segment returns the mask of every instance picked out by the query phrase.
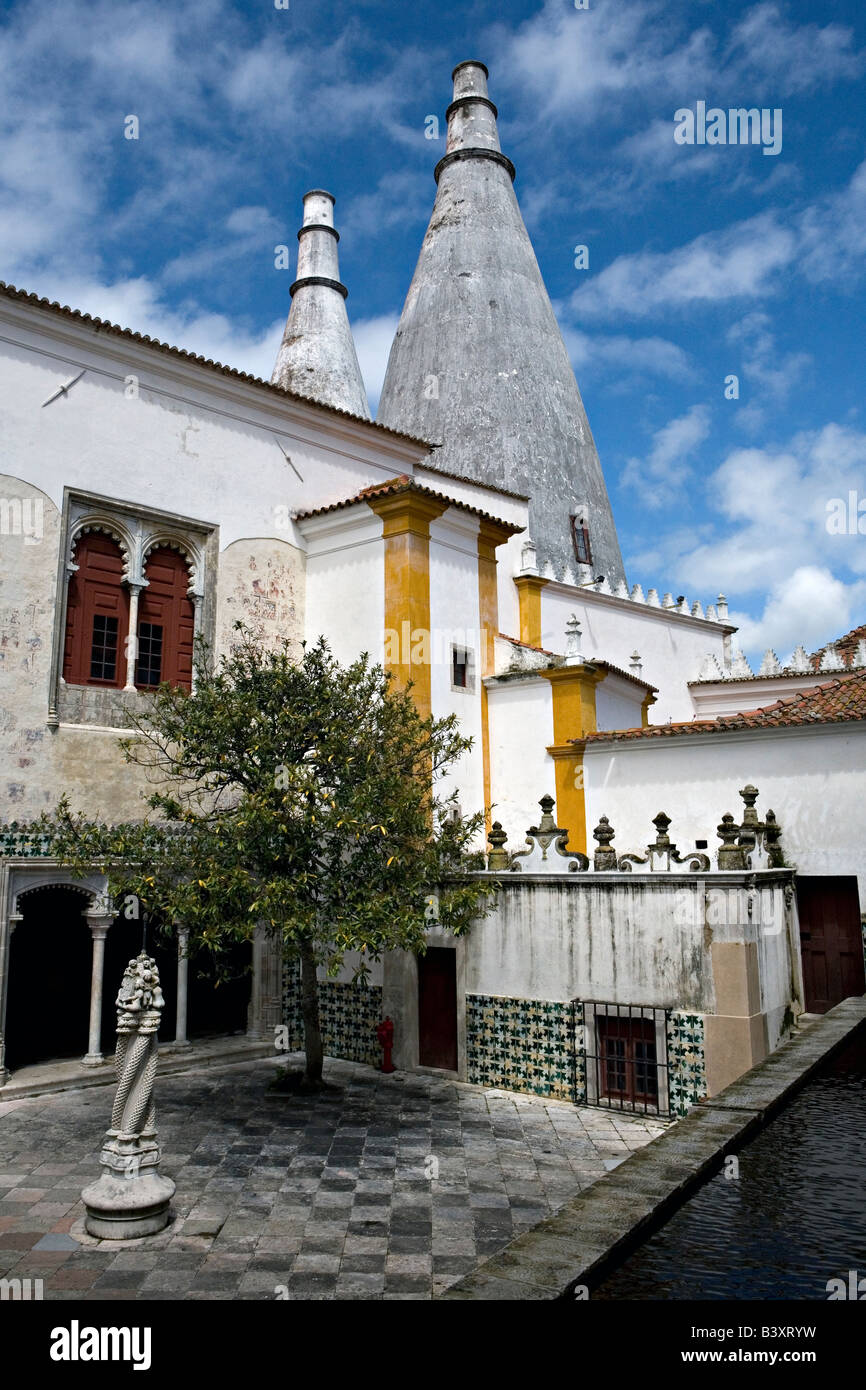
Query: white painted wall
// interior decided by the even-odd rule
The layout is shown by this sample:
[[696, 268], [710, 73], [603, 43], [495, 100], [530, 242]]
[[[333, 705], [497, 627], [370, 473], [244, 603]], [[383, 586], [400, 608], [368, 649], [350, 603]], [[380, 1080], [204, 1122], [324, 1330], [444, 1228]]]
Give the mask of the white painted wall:
[[642, 705], [646, 692], [640, 687], [612, 673], [608, 673], [596, 688], [596, 717], [598, 730], [613, 730], [640, 726], [642, 722]]
[[[493, 912], [474, 926], [466, 942], [466, 992], [563, 1002], [572, 999], [716, 1012], [710, 950], [712, 942], [757, 941], [762, 985], [762, 1009], [771, 1021], [771, 1047], [777, 1042], [785, 1008], [791, 1000], [791, 941], [797, 937], [795, 915], [785, 911], [784, 876], [770, 872], [757, 874], [759, 902], [750, 918], [746, 910], [745, 875], [598, 875], [589, 874], [539, 877], [504, 874]], [[722, 907], [708, 914], [708, 889], [718, 893]]]
[[[411, 469], [423, 451], [375, 430], [198, 366], [33, 308], [4, 300], [0, 302], [0, 394], [6, 471], [25, 477], [60, 505], [65, 485], [220, 524], [223, 546], [240, 537], [274, 537], [300, 544], [287, 513], [344, 499], [365, 486]], [[85, 366], [86, 374], [63, 396], [43, 408], [42, 402]], [[138, 399], [127, 399], [124, 382], [129, 375], [138, 378]], [[279, 444], [287, 451], [302, 480], [287, 462]]]
[[307, 547], [307, 571], [305, 633], [307, 641], [313, 643], [322, 635], [326, 636], [336, 657], [343, 664], [353, 661], [364, 651], [368, 651], [374, 662], [382, 662], [384, 637], [384, 544], [382, 538], [382, 520], [363, 502], [354, 507], [301, 521], [299, 525]]
[[[478, 519], [465, 512], [450, 507], [441, 517], [432, 521], [430, 527], [431, 704], [433, 715], [438, 718], [453, 714], [457, 715], [462, 735], [473, 738], [473, 747], [437, 786], [438, 794], [444, 796], [456, 788], [463, 813], [468, 815], [484, 811], [484, 798], [481, 711], [481, 664], [478, 580]], [[472, 650], [474, 672], [471, 689], [452, 690], [452, 643]]]
[[541, 813], [538, 804], [543, 795], [556, 795], [554, 763], [545, 750], [553, 741], [552, 686], [546, 679], [513, 677], [488, 683], [488, 715], [490, 736], [493, 819], [500, 821], [508, 836], [507, 848], [511, 851], [524, 847], [526, 832], [530, 825], [537, 824]]
[[724, 659], [724, 629], [718, 624], [557, 583], [550, 583], [542, 590], [542, 647], [558, 653], [564, 652], [566, 624], [573, 612], [581, 623], [581, 651], [587, 659], [599, 658], [628, 671], [632, 653], [637, 650], [642, 660], [642, 679], [659, 688], [656, 703], [649, 708], [650, 723], [692, 719], [694, 712], [687, 682], [697, 678], [706, 653], [713, 652], [721, 663]]
[[714, 831], [723, 813], [730, 812], [740, 822], [744, 805], [737, 792], [749, 782], [759, 788], [758, 814], [773, 809], [783, 830], [781, 844], [786, 861], [808, 875], [858, 875], [861, 903], [866, 911], [866, 724], [852, 723], [707, 735], [683, 735], [605, 744], [589, 742], [584, 761], [588, 824], [593, 827], [604, 813], [616, 829], [615, 847], [622, 853], [643, 848], [654, 835], [651, 819], [661, 809], [673, 818], [669, 834], [682, 850], [694, 847], [696, 837], [706, 839], [713, 855], [720, 842]]

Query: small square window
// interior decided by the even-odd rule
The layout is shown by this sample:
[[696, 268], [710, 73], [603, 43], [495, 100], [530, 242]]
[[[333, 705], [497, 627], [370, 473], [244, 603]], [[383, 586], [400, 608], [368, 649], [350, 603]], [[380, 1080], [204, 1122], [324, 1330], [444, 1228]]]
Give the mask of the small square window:
[[472, 690], [473, 686], [473, 654], [471, 649], [456, 646], [452, 646], [452, 689]]

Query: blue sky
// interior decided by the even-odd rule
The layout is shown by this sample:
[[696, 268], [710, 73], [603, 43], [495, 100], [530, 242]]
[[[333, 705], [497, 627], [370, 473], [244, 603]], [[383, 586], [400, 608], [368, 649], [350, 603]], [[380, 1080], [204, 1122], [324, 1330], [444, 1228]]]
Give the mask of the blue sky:
[[[575, 367], [607, 478], [630, 581], [710, 602], [724, 589], [749, 656], [773, 646], [784, 660], [799, 640], [812, 648], [866, 619], [866, 535], [827, 532], [827, 503], [856, 492], [866, 533], [866, 425], [863, 408], [866, 241], [866, 14], [857, 0], [769, 0], [731, 5], [690, 0], [591, 0], [583, 11], [570, 0], [481, 0], [418, 5], [361, 0], [289, 0], [288, 10], [267, 2], [70, 0], [51, 6], [32, 2], [0, 6], [0, 279], [268, 377], [288, 307], [292, 273], [274, 268], [274, 246], [295, 246], [303, 192], [316, 185], [336, 194], [342, 279], [373, 404], [435, 193], [433, 168], [445, 145], [425, 138], [425, 117], [438, 113], [443, 131], [453, 64], [470, 56], [487, 62], [503, 148], [517, 163], [517, 193]], [[767, 157], [758, 146], [676, 145], [673, 113], [697, 104], [782, 109], [782, 151]], [[138, 115], [140, 139], [124, 140], [124, 117]], [[739, 376], [739, 400], [725, 400], [725, 377]], [[589, 246], [589, 270], [573, 266], [577, 244]]]

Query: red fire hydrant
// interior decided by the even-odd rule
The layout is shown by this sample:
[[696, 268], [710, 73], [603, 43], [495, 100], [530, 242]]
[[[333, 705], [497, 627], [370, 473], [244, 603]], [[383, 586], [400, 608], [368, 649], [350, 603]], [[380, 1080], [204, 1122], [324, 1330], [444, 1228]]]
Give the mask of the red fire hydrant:
[[377, 1025], [377, 1037], [380, 1045], [383, 1049], [384, 1054], [381, 1069], [383, 1073], [389, 1074], [394, 1072], [395, 1068], [392, 1062], [392, 1053], [394, 1033], [394, 1025], [389, 1015]]

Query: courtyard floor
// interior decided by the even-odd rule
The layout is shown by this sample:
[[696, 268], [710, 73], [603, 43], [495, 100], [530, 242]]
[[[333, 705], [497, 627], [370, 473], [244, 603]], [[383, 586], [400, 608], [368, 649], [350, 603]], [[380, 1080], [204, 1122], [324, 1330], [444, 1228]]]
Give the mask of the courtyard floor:
[[83, 1236], [81, 1188], [98, 1176], [98, 1154], [114, 1094], [111, 1086], [4, 1102], [0, 1090], [0, 1277], [43, 1280], [43, 1299], [430, 1299], [658, 1135], [667, 1126], [652, 1118], [594, 1110], [420, 1074], [383, 1075], [369, 1067], [328, 1059], [324, 1076], [340, 1089], [311, 1097], [276, 1097], [266, 1091], [276, 1065], [271, 1059], [162, 1077], [157, 1083], [157, 1121], [163, 1153], [161, 1171], [176, 1181], [175, 1220], [167, 1233], [124, 1247]]

